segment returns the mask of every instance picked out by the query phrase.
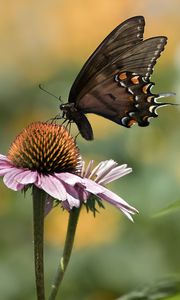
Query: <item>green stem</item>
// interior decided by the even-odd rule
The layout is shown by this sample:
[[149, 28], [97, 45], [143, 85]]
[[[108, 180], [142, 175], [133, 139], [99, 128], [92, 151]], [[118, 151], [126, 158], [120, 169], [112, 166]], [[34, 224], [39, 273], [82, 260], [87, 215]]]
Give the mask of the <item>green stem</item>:
[[49, 298], [49, 300], [53, 300], [55, 299], [58, 292], [58, 290], [63, 279], [68, 263], [69, 262], [73, 246], [75, 234], [77, 226], [79, 214], [80, 214], [80, 209], [82, 208], [75, 208], [70, 212], [68, 226], [67, 231], [65, 244], [63, 254], [61, 258], [59, 266], [53, 283], [51, 287], [51, 292]]
[[40, 300], [45, 300], [44, 278], [44, 259], [43, 255], [44, 237], [44, 211], [45, 199], [46, 195], [45, 192], [39, 189], [34, 186], [33, 189], [33, 214], [34, 236], [34, 253], [35, 271], [36, 287], [37, 299]]

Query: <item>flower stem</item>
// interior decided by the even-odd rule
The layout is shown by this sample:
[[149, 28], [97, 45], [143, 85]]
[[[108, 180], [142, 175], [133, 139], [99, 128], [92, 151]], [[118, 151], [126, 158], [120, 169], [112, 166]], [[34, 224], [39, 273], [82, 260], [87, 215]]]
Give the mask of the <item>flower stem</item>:
[[51, 287], [51, 292], [49, 298], [49, 300], [53, 300], [55, 299], [58, 292], [58, 290], [63, 279], [68, 263], [69, 262], [73, 246], [76, 229], [77, 227], [78, 219], [80, 212], [81, 208], [75, 208], [70, 211], [68, 225], [67, 231], [65, 244], [62, 257], [61, 257], [59, 266], [53, 283]]
[[35, 271], [36, 287], [37, 299], [40, 300], [45, 300], [44, 278], [44, 260], [43, 253], [44, 231], [44, 213], [45, 199], [46, 195], [44, 191], [39, 189], [38, 188], [34, 186], [33, 189], [33, 214], [34, 236], [34, 253]]

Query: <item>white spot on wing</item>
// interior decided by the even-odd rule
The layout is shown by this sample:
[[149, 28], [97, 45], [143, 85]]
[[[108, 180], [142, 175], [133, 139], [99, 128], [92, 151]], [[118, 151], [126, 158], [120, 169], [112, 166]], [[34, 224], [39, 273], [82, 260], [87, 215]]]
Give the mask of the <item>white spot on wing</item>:
[[127, 117], [123, 117], [121, 120], [122, 124], [125, 126], [127, 126], [127, 121], [130, 119]]

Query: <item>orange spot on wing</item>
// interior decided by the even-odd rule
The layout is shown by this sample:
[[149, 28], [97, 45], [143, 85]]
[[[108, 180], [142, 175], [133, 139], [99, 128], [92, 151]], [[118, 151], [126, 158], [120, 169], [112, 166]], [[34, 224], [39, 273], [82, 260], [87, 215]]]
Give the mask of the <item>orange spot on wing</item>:
[[139, 84], [139, 76], [137, 76], [139, 75], [135, 76], [131, 78], [131, 82], [134, 84]]
[[128, 99], [130, 100], [128, 101], [134, 102], [134, 96], [132, 95], [130, 95]]
[[130, 127], [135, 124], [137, 123], [137, 121], [133, 119], [131, 119], [128, 123], [129, 128]]
[[143, 93], [146, 94], [147, 94], [148, 90], [149, 84], [147, 84], [143, 86], [142, 89]]
[[127, 75], [126, 72], [121, 73], [119, 74], [119, 78], [120, 80], [124, 80], [127, 79]]

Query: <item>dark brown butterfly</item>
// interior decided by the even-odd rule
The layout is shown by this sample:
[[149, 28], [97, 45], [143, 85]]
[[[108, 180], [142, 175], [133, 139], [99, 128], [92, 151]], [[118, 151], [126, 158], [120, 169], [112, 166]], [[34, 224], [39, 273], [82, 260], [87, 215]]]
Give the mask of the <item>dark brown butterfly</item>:
[[167, 42], [167, 38], [163, 36], [158, 36], [143, 40], [143, 35], [145, 23], [144, 17], [140, 16], [136, 16], [125, 21], [114, 29], [104, 40], [86, 62], [72, 85], [69, 95], [68, 103], [59, 105], [63, 113], [63, 117], [70, 122], [75, 122], [82, 136], [87, 140], [93, 140], [93, 133], [92, 128], [85, 114], [92, 113], [102, 116], [125, 127], [131, 127], [135, 122], [140, 126], [148, 126], [150, 117], [157, 117], [156, 109], [161, 106], [167, 105], [167, 103], [158, 103], [155, 99], [166, 96], [170, 96], [173, 94], [152, 94], [150, 90], [154, 83], [150, 82], [150, 78], [156, 61], [164, 49]]

